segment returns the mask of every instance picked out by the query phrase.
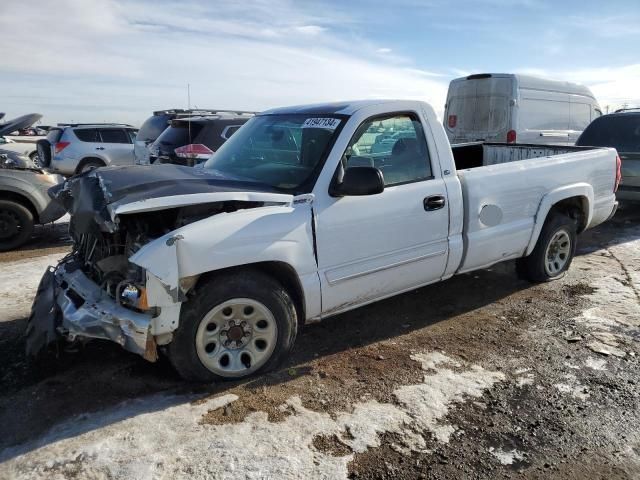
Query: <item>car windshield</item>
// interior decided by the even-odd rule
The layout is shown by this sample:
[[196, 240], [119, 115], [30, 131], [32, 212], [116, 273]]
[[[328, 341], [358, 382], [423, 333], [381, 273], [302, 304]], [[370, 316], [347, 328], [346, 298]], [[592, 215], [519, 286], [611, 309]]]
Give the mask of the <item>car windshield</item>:
[[302, 114], [261, 115], [253, 118], [242, 127], [205, 163], [204, 168], [214, 170], [228, 176], [241, 178], [262, 183], [281, 190], [292, 191], [310, 190], [310, 184], [319, 171], [326, 154], [338, 133], [343, 119], [336, 117], [321, 117]]

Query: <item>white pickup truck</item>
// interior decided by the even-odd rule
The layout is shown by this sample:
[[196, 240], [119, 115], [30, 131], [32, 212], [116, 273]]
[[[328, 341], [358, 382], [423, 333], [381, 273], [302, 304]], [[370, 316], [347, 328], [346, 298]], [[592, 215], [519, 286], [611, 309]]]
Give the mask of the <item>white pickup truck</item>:
[[517, 272], [536, 283], [557, 278], [569, 267], [576, 248], [577, 234], [610, 218], [616, 210], [615, 192], [621, 175], [615, 149], [471, 143], [452, 148], [432, 108], [423, 102], [373, 100], [275, 109], [250, 119], [201, 169], [170, 165], [103, 168], [69, 179], [64, 187], [52, 193], [72, 215], [73, 252], [44, 275], [29, 323], [27, 349], [33, 355], [55, 340], [110, 339], [152, 361], [159, 350], [166, 352], [181, 376], [198, 381], [238, 378], [275, 367], [291, 349], [301, 325], [469, 271], [517, 258]]

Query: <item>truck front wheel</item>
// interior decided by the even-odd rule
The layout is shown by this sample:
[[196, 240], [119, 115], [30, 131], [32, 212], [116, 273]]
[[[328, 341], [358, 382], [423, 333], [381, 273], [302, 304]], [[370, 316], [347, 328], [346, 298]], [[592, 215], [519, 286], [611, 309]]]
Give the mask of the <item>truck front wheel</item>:
[[520, 277], [536, 283], [549, 281], [561, 277], [570, 266], [576, 250], [577, 232], [577, 226], [575, 220], [562, 213], [552, 212], [546, 220], [534, 249], [529, 256], [518, 259], [516, 263], [517, 272]]
[[264, 372], [275, 368], [287, 355], [293, 346], [297, 332], [298, 321], [293, 301], [281, 284], [271, 277], [259, 271], [247, 270], [217, 276], [199, 285], [193, 297], [183, 305], [180, 317], [180, 324], [168, 349], [169, 358], [180, 375], [187, 380], [199, 382], [210, 382], [223, 379], [239, 379], [258, 372]]

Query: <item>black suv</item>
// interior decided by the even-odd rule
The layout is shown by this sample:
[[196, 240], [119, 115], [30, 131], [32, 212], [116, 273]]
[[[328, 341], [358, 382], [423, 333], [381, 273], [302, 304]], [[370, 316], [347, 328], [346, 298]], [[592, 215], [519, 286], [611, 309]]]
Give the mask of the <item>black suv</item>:
[[622, 180], [616, 195], [619, 200], [640, 201], [640, 109], [617, 110], [614, 114], [605, 115], [595, 119], [583, 132], [575, 144], [579, 146], [613, 147], [617, 149], [621, 163]]
[[175, 119], [171, 121], [170, 126], [159, 136], [155, 142], [148, 147], [150, 163], [169, 163], [189, 166], [193, 166], [206, 160], [229, 138], [246, 122], [253, 117], [253, 113], [224, 114], [199, 116]]
[[169, 126], [170, 122], [175, 119], [197, 116], [214, 116], [220, 114], [245, 115], [254, 113], [255, 112], [233, 111], [210, 109], [168, 109], [156, 111], [144, 122], [139, 130], [135, 140], [135, 146], [134, 151], [137, 164], [149, 164], [149, 157], [148, 146], [152, 144]]

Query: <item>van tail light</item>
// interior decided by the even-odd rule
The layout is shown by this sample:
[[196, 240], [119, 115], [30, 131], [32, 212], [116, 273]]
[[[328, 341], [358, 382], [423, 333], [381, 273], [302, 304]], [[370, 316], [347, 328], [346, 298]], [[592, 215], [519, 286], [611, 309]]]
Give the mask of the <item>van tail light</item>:
[[452, 129], [456, 127], [457, 123], [457, 115], [449, 115], [448, 118], [448, 127]]
[[70, 145], [70, 142], [62, 141], [64, 142], [57, 142], [55, 145], [55, 154], [58, 154], [68, 146]]
[[616, 193], [620, 184], [622, 177], [621, 169], [622, 163], [621, 159], [619, 155], [617, 155], [616, 158], [616, 175], [614, 189], [614, 193]]
[[509, 130], [507, 133], [507, 143], [515, 143], [517, 138], [516, 131], [514, 130]]
[[178, 157], [191, 159], [206, 160], [210, 158], [215, 153], [206, 146], [202, 144], [190, 144], [183, 146], [179, 147], [174, 150], [175, 153]]

